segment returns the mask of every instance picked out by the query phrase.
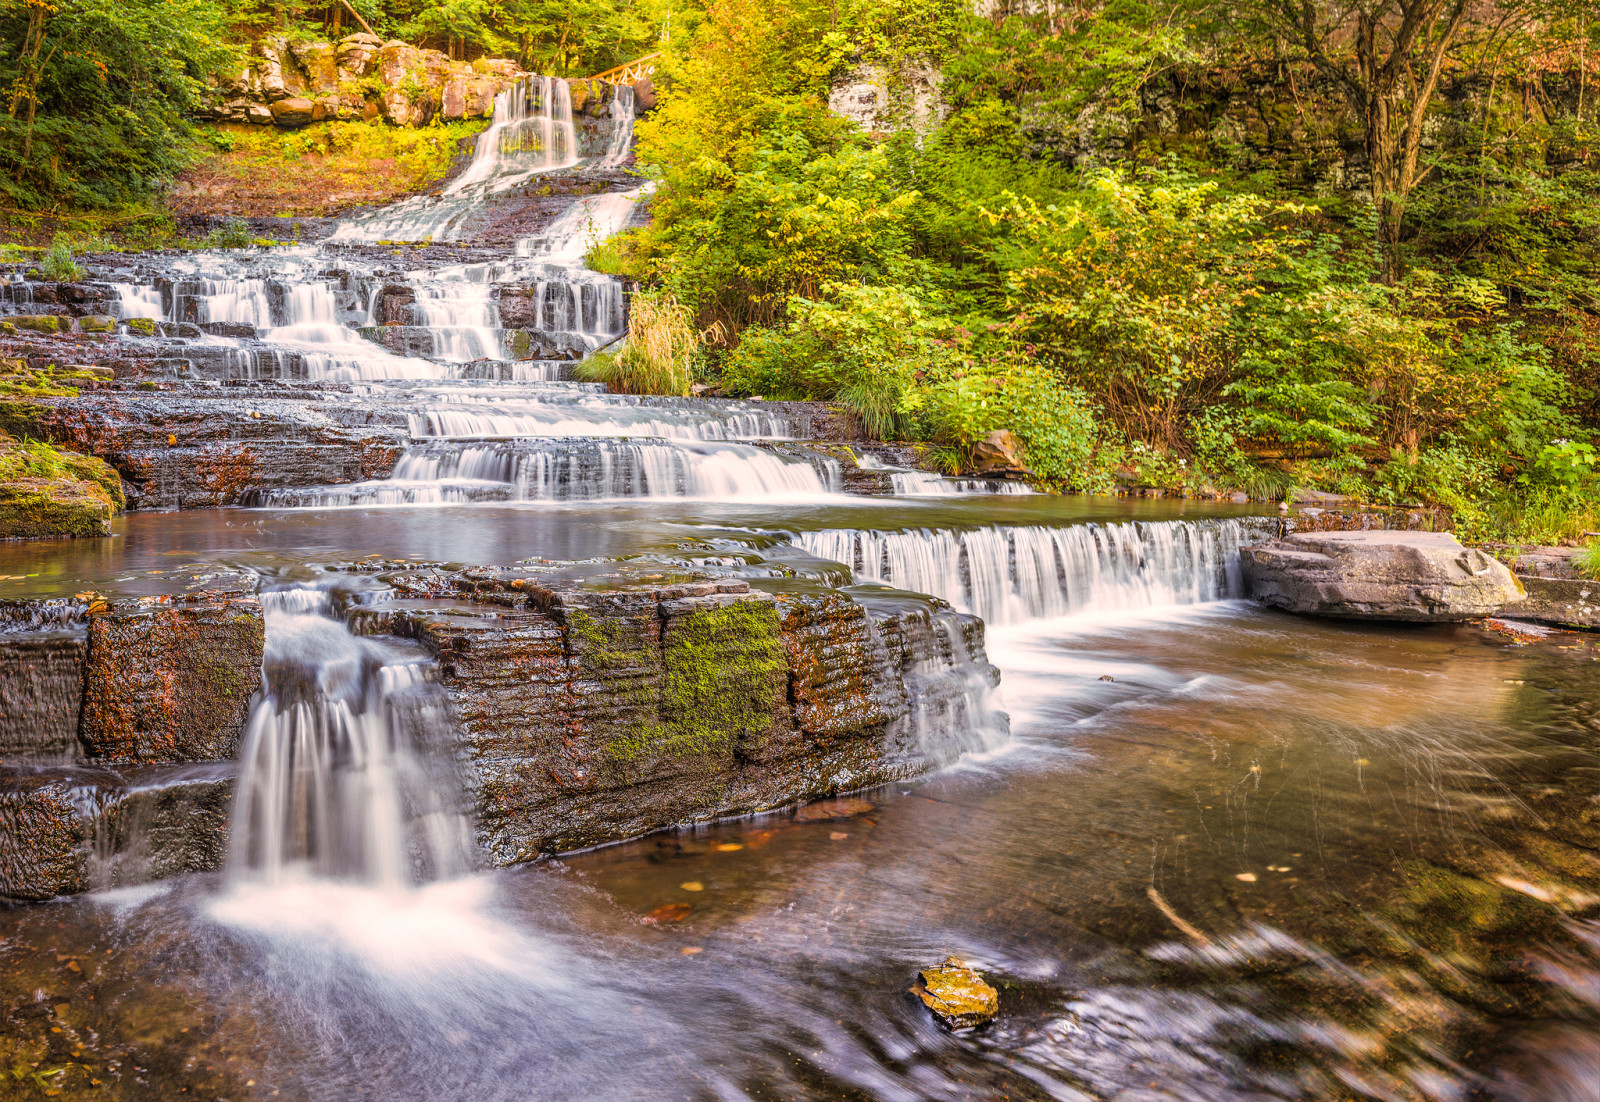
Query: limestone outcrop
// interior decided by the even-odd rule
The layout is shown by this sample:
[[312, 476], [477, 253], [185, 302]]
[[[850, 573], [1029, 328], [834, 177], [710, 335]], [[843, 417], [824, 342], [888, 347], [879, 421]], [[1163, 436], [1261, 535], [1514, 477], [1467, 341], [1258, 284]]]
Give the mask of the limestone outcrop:
[[1491, 614], [1525, 599], [1522, 588], [1504, 565], [1480, 550], [1464, 547], [1450, 533], [1386, 530], [1298, 533], [1245, 550], [1240, 561], [1248, 593], [1260, 603], [1292, 612], [1355, 619], [1407, 621], [1458, 621]]
[[398, 40], [384, 41], [371, 34], [356, 33], [339, 40], [296, 43], [273, 39], [256, 44], [240, 71], [219, 80], [204, 113], [217, 121], [271, 125], [292, 129], [327, 120], [384, 119], [394, 125], [422, 126], [437, 116], [450, 121], [491, 117], [496, 96], [527, 75], [513, 60], [484, 58], [473, 62], [453, 61], [440, 51], [417, 48]]

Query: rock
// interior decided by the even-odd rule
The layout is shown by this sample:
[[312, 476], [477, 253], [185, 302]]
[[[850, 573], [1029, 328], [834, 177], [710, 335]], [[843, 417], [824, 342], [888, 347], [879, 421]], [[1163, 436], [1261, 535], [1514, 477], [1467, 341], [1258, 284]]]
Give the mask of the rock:
[[30, 315], [22, 314], [10, 316], [6, 319], [20, 329], [49, 334], [70, 330], [70, 320], [56, 315]]
[[79, 319], [79, 324], [82, 330], [87, 333], [98, 332], [114, 332], [116, 327], [116, 319], [108, 315], [91, 314]]
[[289, 49], [307, 76], [307, 90], [317, 95], [336, 94], [339, 90], [339, 76], [338, 51], [332, 44], [322, 41], [293, 43]]
[[271, 104], [270, 110], [275, 124], [285, 128], [297, 128], [311, 124], [316, 118], [317, 105], [310, 99], [295, 97], [278, 100]]
[[984, 980], [981, 974], [954, 956], [947, 958], [938, 966], [919, 972], [919, 982], [911, 989], [943, 1025], [952, 1030], [971, 1029], [990, 1020], [998, 1012], [998, 991]]
[[226, 856], [228, 819], [233, 785], [233, 764], [210, 766], [162, 766], [110, 769], [102, 767], [0, 768], [0, 897], [33, 901], [82, 892], [99, 885], [131, 884], [168, 876], [220, 868]]
[[250, 103], [246, 109], [247, 122], [257, 125], [271, 125], [273, 121], [273, 114], [269, 107], [260, 103]]
[[445, 81], [440, 91], [441, 113], [446, 120], [460, 120], [466, 117], [472, 79], [468, 74], [456, 73], [449, 76]]
[[975, 474], [1005, 477], [1025, 477], [1031, 474], [1025, 463], [1023, 443], [1009, 430], [997, 430], [989, 433], [972, 447], [970, 469]]
[[92, 537], [110, 535], [110, 519], [116, 510], [103, 489], [93, 483], [66, 478], [23, 478], [0, 483], [0, 538]]
[[66, 762], [77, 756], [77, 733], [82, 694], [85, 647], [83, 632], [59, 629], [0, 634], [0, 760], [7, 762]]
[[1514, 607], [1513, 614], [1518, 618], [1582, 629], [1600, 629], [1600, 581], [1581, 579], [1544, 577], [1519, 573], [1516, 578], [1526, 591], [1526, 600]]
[[337, 50], [337, 63], [339, 68], [358, 77], [367, 75], [375, 67], [381, 40], [374, 35], [363, 32], [347, 36], [340, 41]]
[[146, 762], [232, 760], [249, 712], [251, 698], [260, 686], [265, 623], [259, 601], [252, 596], [225, 595], [210, 599], [202, 596], [161, 604], [125, 600], [89, 617], [88, 646], [80, 737], [88, 754], [100, 760]]
[[657, 95], [650, 77], [646, 75], [633, 83], [635, 113], [643, 114], [652, 110], [657, 106]]
[[1480, 550], [1464, 547], [1449, 533], [1376, 530], [1300, 533], [1245, 550], [1240, 559], [1249, 594], [1260, 603], [1292, 612], [1358, 619], [1412, 621], [1457, 621], [1490, 614], [1523, 599], [1523, 590], [1505, 566]]

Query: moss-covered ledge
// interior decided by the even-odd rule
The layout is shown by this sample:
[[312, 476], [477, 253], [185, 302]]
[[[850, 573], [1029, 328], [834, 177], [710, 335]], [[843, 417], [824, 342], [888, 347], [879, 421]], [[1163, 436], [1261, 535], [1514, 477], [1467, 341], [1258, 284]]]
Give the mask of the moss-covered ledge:
[[119, 474], [104, 460], [61, 450], [43, 442], [16, 439], [0, 432], [0, 538], [90, 537], [109, 535], [111, 518], [126, 507]]

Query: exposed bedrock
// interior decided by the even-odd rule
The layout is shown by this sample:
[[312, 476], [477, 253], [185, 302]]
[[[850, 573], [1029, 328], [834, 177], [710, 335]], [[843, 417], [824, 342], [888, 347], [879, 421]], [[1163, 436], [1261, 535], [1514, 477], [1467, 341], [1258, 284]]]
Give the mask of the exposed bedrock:
[[1240, 560], [1249, 594], [1260, 603], [1293, 612], [1345, 618], [1405, 621], [1457, 621], [1491, 614], [1525, 599], [1523, 589], [1505, 566], [1481, 550], [1464, 547], [1449, 533], [1387, 530], [1298, 533], [1244, 551]]
[[[414, 638], [434, 655], [454, 712], [454, 753], [468, 777], [484, 861], [506, 865], [677, 825], [768, 809], [918, 774], [981, 744], [1005, 723], [984, 701], [999, 676], [984, 655], [982, 622], [934, 599], [875, 588], [830, 590], [808, 584], [771, 596], [737, 579], [599, 590], [573, 584], [547, 590], [530, 570], [407, 570], [389, 576], [397, 601], [346, 605], [354, 631]], [[37, 899], [221, 865], [239, 741], [261, 682], [265, 620], [248, 575], [184, 573], [154, 580], [159, 596], [11, 601], [0, 607], [0, 896]]]
[[232, 397], [219, 387], [182, 392], [99, 392], [70, 399], [44, 399], [29, 403], [31, 434], [108, 461], [123, 477], [129, 508], [193, 508], [236, 504], [250, 492], [386, 477], [409, 441], [403, 413], [332, 400], [316, 401], [316, 391], [299, 398]]
[[490, 861], [502, 865], [636, 835], [671, 825], [760, 810], [921, 773], [932, 764], [925, 726], [970, 724], [969, 692], [992, 685], [995, 675], [982, 652], [981, 623], [930, 599], [879, 611], [838, 592], [769, 596], [736, 581], [610, 593], [519, 592], [519, 578], [503, 574], [481, 580], [510, 604], [491, 617], [469, 609], [407, 612], [399, 628], [434, 651], [456, 710], [461, 746], [477, 801], [479, 839]]

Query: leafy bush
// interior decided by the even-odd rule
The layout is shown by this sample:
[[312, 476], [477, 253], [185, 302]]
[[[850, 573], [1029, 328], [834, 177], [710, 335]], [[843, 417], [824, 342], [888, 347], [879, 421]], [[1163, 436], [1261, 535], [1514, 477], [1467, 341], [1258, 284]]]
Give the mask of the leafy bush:
[[76, 262], [71, 244], [66, 240], [58, 237], [45, 254], [39, 265], [39, 271], [47, 279], [62, 282], [72, 282], [82, 279], [86, 271]]
[[245, 219], [236, 216], [226, 219], [220, 226], [213, 229], [206, 239], [208, 247], [223, 249], [239, 249], [248, 248], [253, 242], [250, 226]]

